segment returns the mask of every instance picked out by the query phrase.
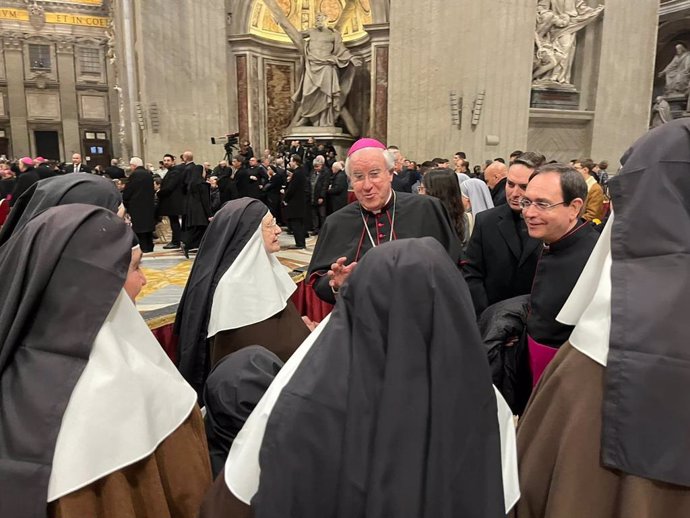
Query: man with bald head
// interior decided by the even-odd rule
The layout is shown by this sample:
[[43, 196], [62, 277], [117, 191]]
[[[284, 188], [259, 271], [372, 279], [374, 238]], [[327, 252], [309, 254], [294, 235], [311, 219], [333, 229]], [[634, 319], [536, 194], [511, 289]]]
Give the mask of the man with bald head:
[[506, 203], [506, 187], [508, 168], [504, 163], [498, 161], [494, 161], [485, 169], [484, 174], [485, 180], [490, 190], [495, 207]]
[[411, 186], [416, 180], [413, 176], [410, 171], [403, 170], [404, 163], [405, 159], [401, 152], [397, 146], [389, 146], [387, 149], [392, 156], [394, 161], [393, 168], [392, 187], [394, 191], [412, 193]]
[[138, 157], [132, 157], [129, 162], [130, 175], [122, 194], [125, 207], [131, 218], [132, 228], [138, 238], [142, 252], [146, 253], [154, 251], [153, 232], [155, 225], [155, 210], [154, 205], [155, 193], [152, 173], [145, 168], [142, 159]]
[[309, 266], [308, 277], [319, 297], [326, 302], [334, 303], [337, 292], [363, 255], [369, 250], [383, 243], [398, 239], [429, 236], [437, 239], [446, 249], [455, 263], [460, 259], [461, 245], [448, 217], [439, 200], [430, 196], [418, 196], [408, 193], [394, 191], [392, 184], [395, 164], [395, 157], [382, 143], [373, 139], [365, 138], [356, 142], [349, 151], [345, 168], [357, 200], [328, 216], [321, 231]]
[[90, 173], [92, 172], [90, 167], [83, 163], [81, 154], [77, 153], [73, 153], [71, 160], [71, 164], [67, 165], [65, 169], [65, 174], [70, 173], [75, 173], [79, 172], [84, 173]]
[[[529, 236], [522, 214], [520, 201], [524, 195], [531, 175], [537, 166], [542, 164], [544, 156], [528, 152], [516, 159], [507, 171], [507, 177], [503, 179], [505, 191], [502, 204], [481, 213], [476, 216], [474, 229], [467, 248], [463, 271], [471, 293], [478, 316], [490, 305], [516, 296], [530, 293], [540, 251], [540, 241]], [[496, 185], [496, 174], [507, 166], [497, 161], [486, 167], [485, 176], [491, 167], [491, 181]]]

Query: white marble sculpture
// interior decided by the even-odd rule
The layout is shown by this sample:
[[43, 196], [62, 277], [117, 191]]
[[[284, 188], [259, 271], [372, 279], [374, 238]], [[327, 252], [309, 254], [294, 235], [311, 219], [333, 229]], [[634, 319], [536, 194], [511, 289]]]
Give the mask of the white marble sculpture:
[[605, 10], [603, 5], [593, 8], [588, 6], [584, 0], [537, 0], [537, 21], [535, 35], [536, 50], [533, 71], [533, 86], [574, 89], [571, 80], [572, 71], [576, 50], [576, 36], [579, 31], [594, 21]]
[[690, 53], [684, 44], [679, 43], [675, 45], [676, 54], [669, 64], [659, 73], [659, 77], [665, 78], [665, 95], [687, 95], [690, 84]]
[[658, 96], [652, 108], [652, 115], [650, 127], [654, 128], [671, 121], [673, 118], [670, 105], [663, 96]]
[[355, 122], [345, 107], [346, 100], [352, 86], [355, 74], [355, 67], [361, 65], [360, 59], [352, 55], [345, 46], [338, 31], [328, 27], [326, 16], [320, 13], [316, 17], [316, 26], [301, 32], [294, 27], [274, 0], [264, 0], [265, 5], [271, 10], [272, 15], [301, 52], [303, 65], [301, 77], [296, 91], [292, 99], [297, 105], [297, 111], [292, 122], [293, 127], [307, 126], [334, 127], [340, 117], [351, 134], [359, 133]]

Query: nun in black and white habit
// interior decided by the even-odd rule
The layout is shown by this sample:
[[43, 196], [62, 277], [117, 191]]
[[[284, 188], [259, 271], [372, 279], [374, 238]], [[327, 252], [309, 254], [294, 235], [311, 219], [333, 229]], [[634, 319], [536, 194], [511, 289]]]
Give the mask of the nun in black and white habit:
[[79, 203], [98, 206], [124, 217], [125, 211], [120, 194], [112, 182], [102, 177], [93, 175], [74, 175], [70, 174], [48, 178], [35, 183], [17, 199], [5, 223], [0, 231], [0, 245], [4, 244], [12, 234], [19, 231], [29, 221], [51, 207]]
[[14, 273], [0, 279], [0, 434], [0, 516], [16, 518], [79, 518], [88, 517], [193, 516], [211, 479], [202, 422], [194, 391], [183, 380], [151, 334], [129, 296], [136, 291], [140, 251], [133, 247], [134, 235], [129, 227], [112, 212], [93, 206], [74, 204], [48, 209], [25, 224], [0, 249], [0, 270]]
[[690, 516], [690, 402], [687, 397], [690, 380], [690, 354], [687, 323], [690, 312], [690, 121], [681, 118], [651, 131], [632, 146], [622, 159], [623, 169], [609, 184], [614, 210], [558, 320], [576, 328], [543, 374], [519, 423], [518, 446], [523, 497], [516, 508], [516, 518], [570, 518], [576, 515], [591, 518], [684, 518]]
[[346, 517], [389, 518], [499, 518], [519, 499], [513, 418], [509, 408], [492, 386], [487, 359], [483, 350], [468, 289], [444, 248], [433, 237], [389, 242], [369, 251], [343, 287], [334, 310], [297, 350], [278, 374], [234, 441], [224, 469], [205, 499], [199, 517], [314, 518]]
[[200, 395], [209, 370], [228, 354], [250, 345], [261, 345], [278, 356], [282, 361], [286, 361], [310, 332], [290, 298], [296, 287], [285, 268], [273, 254], [280, 249], [278, 241], [280, 230], [265, 204], [250, 198], [229, 201], [215, 216], [207, 231], [187, 282], [176, 316], [175, 331], [178, 336], [178, 366], [182, 374]]

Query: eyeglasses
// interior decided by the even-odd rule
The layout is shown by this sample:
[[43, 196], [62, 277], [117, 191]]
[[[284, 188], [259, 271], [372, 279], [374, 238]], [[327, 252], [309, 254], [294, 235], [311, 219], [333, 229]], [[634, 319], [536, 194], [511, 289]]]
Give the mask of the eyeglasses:
[[552, 204], [549, 204], [545, 202], [540, 202], [538, 201], [534, 202], [524, 197], [519, 201], [519, 205], [523, 211], [527, 209], [531, 206], [533, 206], [540, 212], [548, 210], [560, 205], [564, 205], [567, 203], [564, 201]]
[[373, 170], [367, 174], [359, 173], [353, 173], [351, 177], [352, 182], [357, 183], [363, 182], [367, 177], [370, 181], [374, 182], [383, 177], [383, 172], [380, 170]]

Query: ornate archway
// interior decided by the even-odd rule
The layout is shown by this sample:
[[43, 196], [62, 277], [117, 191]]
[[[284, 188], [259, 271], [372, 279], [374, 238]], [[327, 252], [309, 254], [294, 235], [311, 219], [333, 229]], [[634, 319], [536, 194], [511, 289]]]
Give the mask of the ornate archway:
[[[276, 140], [284, 136], [293, 114], [292, 96], [298, 82], [301, 69], [301, 56], [288, 36], [276, 22], [264, 0], [230, 0], [228, 16], [229, 72], [231, 88], [231, 112], [236, 114], [238, 131], [252, 142], [254, 148], [274, 147]], [[359, 124], [360, 134], [371, 134], [377, 107], [386, 106], [385, 100], [377, 102], [376, 94], [387, 82], [387, 50], [388, 40], [387, 27], [389, 0], [275, 0], [292, 25], [299, 31], [313, 27], [316, 15], [321, 12], [327, 15], [329, 26], [339, 31], [351, 52], [362, 60], [364, 65], [357, 73], [351, 94], [348, 99], [348, 109]], [[385, 113], [376, 122], [385, 135]], [[385, 62], [379, 59], [385, 46]]]

